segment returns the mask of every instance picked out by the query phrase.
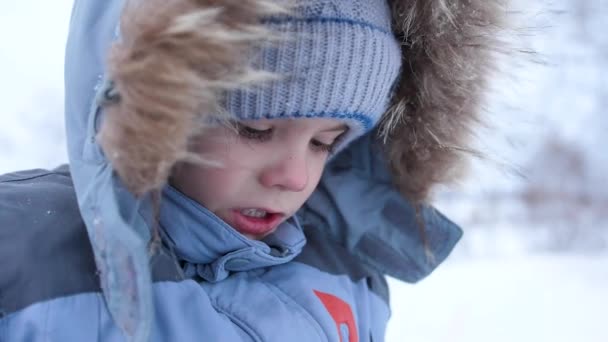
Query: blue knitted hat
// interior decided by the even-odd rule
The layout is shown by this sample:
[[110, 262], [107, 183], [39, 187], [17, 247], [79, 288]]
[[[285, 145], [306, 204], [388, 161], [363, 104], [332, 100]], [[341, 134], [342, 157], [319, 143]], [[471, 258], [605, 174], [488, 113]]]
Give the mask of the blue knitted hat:
[[388, 107], [392, 88], [399, 74], [401, 65], [401, 47], [391, 30], [391, 13], [387, 0], [298, 0], [290, 14], [266, 18], [264, 23], [287, 39], [254, 52], [252, 64], [254, 68], [280, 75], [280, 79], [254, 88], [231, 91], [226, 96], [224, 105], [228, 112], [239, 119], [310, 118], [330, 118], [342, 120], [349, 126], [349, 131], [336, 148], [338, 150], [357, 137], [371, 130]]
[[[401, 44], [393, 33], [391, 9], [387, 0], [260, 0], [218, 1], [178, 0], [167, 2], [160, 0], [135, 0], [126, 2], [116, 40], [110, 49], [105, 85], [98, 90], [99, 102], [104, 108], [99, 140], [113, 167], [134, 194], [143, 194], [164, 184], [173, 166], [179, 161], [200, 159], [189, 151], [191, 140], [204, 132], [208, 124], [226, 119], [331, 118], [344, 122], [350, 128], [333, 147], [333, 153], [339, 152], [353, 140], [374, 128], [389, 106], [400, 73], [402, 53]], [[277, 76], [268, 80], [268, 73]]]

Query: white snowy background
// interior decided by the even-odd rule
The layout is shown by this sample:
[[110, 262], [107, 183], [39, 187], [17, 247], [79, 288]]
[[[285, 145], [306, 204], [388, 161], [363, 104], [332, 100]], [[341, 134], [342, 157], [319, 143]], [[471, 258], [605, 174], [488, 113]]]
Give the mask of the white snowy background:
[[[508, 63], [509, 75], [493, 83], [495, 91], [488, 109], [491, 126], [479, 136], [479, 146], [488, 156], [488, 161], [473, 164], [471, 178], [456, 188], [442, 189], [437, 193], [436, 206], [465, 229], [465, 236], [450, 258], [431, 276], [414, 286], [390, 280], [393, 316], [387, 331], [387, 342], [487, 341], [550, 342], [567, 341], [608, 342], [608, 155], [605, 136], [608, 131], [608, 37], [605, 26], [608, 16], [608, 0], [518, 0], [511, 10], [526, 12], [520, 16], [517, 44], [537, 51], [536, 63]], [[29, 168], [51, 168], [67, 161], [63, 122], [63, 54], [72, 0], [0, 0], [0, 173]]]

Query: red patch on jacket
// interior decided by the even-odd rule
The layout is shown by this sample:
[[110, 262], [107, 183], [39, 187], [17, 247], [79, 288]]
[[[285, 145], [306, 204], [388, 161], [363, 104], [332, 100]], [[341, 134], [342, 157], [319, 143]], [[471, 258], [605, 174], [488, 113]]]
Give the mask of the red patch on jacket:
[[[341, 299], [333, 295], [315, 290], [313, 290], [316, 295], [321, 301], [335, 322], [338, 333], [341, 342], [358, 342], [358, 334], [353, 313], [349, 304]], [[348, 328], [349, 334], [349, 341], [343, 341], [340, 326], [341, 324], [345, 324]]]

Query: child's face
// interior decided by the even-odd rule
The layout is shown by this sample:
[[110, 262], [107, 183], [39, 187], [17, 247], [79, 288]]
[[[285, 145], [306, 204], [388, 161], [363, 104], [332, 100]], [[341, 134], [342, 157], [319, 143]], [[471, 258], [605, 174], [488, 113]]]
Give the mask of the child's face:
[[177, 167], [172, 174], [171, 183], [189, 197], [197, 201], [248, 238], [259, 239], [271, 233], [280, 223], [294, 214], [310, 196], [318, 183], [332, 147], [348, 127], [341, 122], [333, 119], [309, 118], [305, 119], [282, 119], [241, 121], [237, 125], [237, 130], [224, 127], [211, 128], [194, 143], [194, 151], [204, 158], [219, 162], [221, 166], [217, 167], [182, 164]]

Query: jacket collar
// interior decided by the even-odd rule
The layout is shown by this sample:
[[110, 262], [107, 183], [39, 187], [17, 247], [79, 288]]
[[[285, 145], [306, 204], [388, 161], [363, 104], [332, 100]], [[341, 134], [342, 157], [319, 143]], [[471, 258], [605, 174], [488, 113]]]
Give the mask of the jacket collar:
[[411, 283], [417, 282], [430, 274], [446, 259], [462, 236], [462, 229], [430, 205], [420, 205], [417, 209], [414, 204], [406, 199], [395, 187], [383, 152], [375, 134], [371, 133], [360, 138], [334, 157], [326, 167], [317, 188], [297, 214], [305, 229], [321, 229], [323, 234], [344, 247], [357, 259], [384, 274]]
[[211, 212], [195, 201], [189, 198], [171, 186], [166, 186], [164, 190], [160, 213], [160, 225], [167, 237], [168, 242], [178, 258], [186, 264], [184, 270], [187, 277], [199, 276], [207, 281], [214, 282], [221, 281], [235, 271], [244, 271], [286, 263], [299, 254], [306, 242], [302, 229], [297, 219], [293, 217], [281, 224], [273, 234], [260, 241], [248, 239]]

